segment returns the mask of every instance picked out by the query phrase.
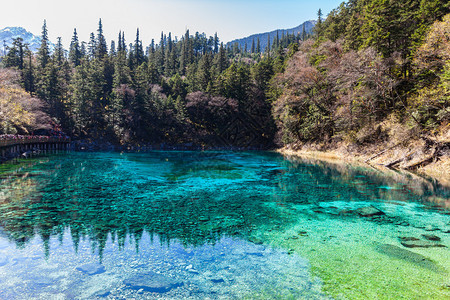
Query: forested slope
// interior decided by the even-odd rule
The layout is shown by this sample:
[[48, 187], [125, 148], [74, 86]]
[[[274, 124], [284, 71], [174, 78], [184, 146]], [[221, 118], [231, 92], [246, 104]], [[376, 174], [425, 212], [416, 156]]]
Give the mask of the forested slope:
[[73, 138], [99, 140], [120, 144], [145, 144], [196, 145], [204, 147], [237, 147], [266, 148], [287, 145], [297, 148], [309, 145], [322, 150], [343, 147], [349, 151], [373, 151], [403, 143], [406, 148], [410, 142], [437, 149], [437, 153], [445, 153], [449, 137], [449, 83], [450, 77], [449, 54], [449, 3], [445, 1], [352, 0], [342, 4], [323, 19], [319, 13], [314, 35], [308, 38], [297, 35], [284, 35], [274, 39], [270, 47], [245, 49], [236, 45], [225, 47], [217, 35], [208, 38], [205, 34], [187, 32], [179, 39], [163, 32], [159, 42], [144, 46], [137, 31], [132, 43], [127, 43], [124, 32], [119, 32], [117, 40], [107, 45], [100, 20], [97, 31], [87, 43], [79, 41], [75, 28], [69, 51], [64, 50], [60, 38], [54, 51], [50, 54], [47, 27], [44, 21], [41, 46], [37, 54], [31, 53], [20, 39], [16, 40], [2, 61], [4, 67], [18, 69], [23, 88], [32, 95], [43, 100], [46, 105], [44, 110]]
[[127, 44], [124, 32], [120, 32], [117, 40], [106, 46], [101, 20], [95, 36], [93, 32], [88, 43], [79, 41], [75, 30], [67, 56], [60, 39], [54, 51], [50, 53], [48, 44], [47, 27], [44, 22], [42, 34], [42, 44], [36, 56], [18, 38], [2, 61], [4, 66], [18, 69], [22, 74], [22, 85], [31, 94], [43, 99], [47, 105], [47, 112], [75, 139], [91, 139], [123, 144], [148, 144], [193, 145], [209, 147], [239, 147], [262, 148], [272, 147], [275, 128], [271, 115], [271, 106], [266, 97], [266, 90], [273, 75], [283, 69], [285, 59], [289, 54], [285, 50], [291, 44], [298, 44], [300, 36], [286, 35], [274, 40], [271, 48], [246, 52], [238, 47], [225, 48], [217, 36], [211, 37], [198, 33], [191, 35], [189, 31], [180, 39], [162, 33], [159, 43], [152, 42], [148, 47], [144, 47], [137, 31], [133, 43]]
[[282, 142], [297, 150], [306, 147], [322, 150], [338, 149], [349, 154], [365, 154], [368, 161], [377, 158], [379, 163], [391, 166], [399, 165], [404, 168], [415, 169], [445, 156], [448, 161], [450, 142], [450, 60], [450, 26], [449, 3], [445, 1], [374, 1], [361, 0], [344, 3], [316, 26], [316, 39], [302, 43], [299, 50], [287, 63], [286, 72], [276, 75], [272, 81], [273, 97], [273, 112]]

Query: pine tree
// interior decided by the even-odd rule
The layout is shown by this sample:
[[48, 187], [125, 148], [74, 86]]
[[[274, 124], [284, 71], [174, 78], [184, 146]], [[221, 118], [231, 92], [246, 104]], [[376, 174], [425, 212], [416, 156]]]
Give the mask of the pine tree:
[[96, 42], [95, 57], [100, 58], [100, 59], [107, 55], [107, 47], [105, 38], [103, 34], [103, 28], [101, 19], [99, 19], [99, 23], [97, 33], [98, 31]]
[[124, 50], [125, 54], [127, 50], [126, 44], [124, 32], [122, 32], [122, 37], [121, 39], [122, 45], [121, 47], [123, 52]]
[[259, 53], [257, 54], [261, 53], [261, 46], [259, 36], [257, 37], [256, 52], [257, 53]]
[[270, 34], [267, 35], [267, 40], [266, 53], [268, 53], [269, 55], [270, 51], [270, 47], [271, 43]]
[[69, 60], [75, 67], [79, 65], [82, 56], [80, 47], [77, 32], [75, 28], [74, 31], [69, 50]]
[[24, 67], [23, 74], [23, 78], [24, 86], [25, 90], [31, 94], [33, 94], [35, 90], [35, 86], [34, 70], [32, 62], [32, 57], [33, 55], [31, 51], [27, 50], [26, 51], [26, 55], [28, 62]]
[[164, 74], [165, 58], [165, 44], [166, 39], [164, 34], [165, 33], [161, 32], [161, 37], [158, 50], [157, 51], [157, 55], [156, 59], [157, 59], [156, 63], [158, 70], [158, 71], [160, 74]]
[[201, 90], [206, 92], [208, 87], [211, 82], [212, 77], [211, 74], [211, 60], [210, 55], [208, 52], [207, 54], [203, 55], [200, 60], [198, 65], [197, 76], [198, 83], [200, 87]]
[[117, 52], [119, 53], [123, 51], [122, 44], [122, 38], [121, 31], [119, 31], [118, 39]]
[[150, 45], [148, 48], [149, 49], [148, 52], [148, 61], [154, 64], [155, 62], [155, 53], [156, 49], [155, 48], [155, 43], [153, 38]]
[[164, 65], [165, 75], [169, 77], [170, 77], [175, 74], [177, 68], [176, 67], [176, 57], [175, 48], [172, 40], [171, 33], [169, 32], [167, 40], [167, 45], [164, 57], [165, 57]]
[[190, 40], [189, 34], [189, 30], [187, 30], [181, 42], [182, 43], [181, 48], [180, 67], [181, 76], [182, 75], [184, 75], [186, 71], [187, 66], [189, 63], [188, 57], [189, 55], [189, 38]]
[[91, 33], [90, 35], [90, 39], [88, 45], [88, 54], [90, 59], [94, 59], [96, 54], [96, 51], [97, 47], [94, 33]]
[[59, 68], [56, 62], [49, 60], [45, 68], [40, 70], [37, 85], [37, 95], [47, 103], [50, 114], [51, 114], [60, 120], [64, 117], [63, 101], [62, 97], [61, 84], [60, 85], [61, 79], [58, 73]]
[[87, 48], [86, 43], [87, 42], [83, 41], [82, 40], [80, 50], [81, 58], [83, 58], [87, 56], [88, 55], [87, 52]]
[[187, 55], [188, 61], [187, 59], [188, 64], [190, 64], [194, 63], [194, 42], [192, 38], [190, 38], [188, 42], [187, 47], [188, 57]]
[[217, 31], [214, 36], [214, 53], [218, 53], [219, 49], [219, 39], [217, 33]]
[[24, 48], [23, 39], [20, 37], [13, 39], [12, 47], [8, 48], [8, 51], [3, 60], [3, 63], [5, 67], [15, 67], [21, 70], [24, 68]]
[[252, 54], [255, 53], [255, 41], [253, 38], [251, 48], [251, 52]]
[[136, 38], [134, 46], [134, 56], [135, 64], [136, 66], [140, 66], [144, 61], [145, 59], [143, 50], [142, 43], [139, 38], [139, 29], [138, 27], [136, 34]]
[[128, 47], [129, 47], [128, 54], [128, 66], [132, 71], [134, 70], [136, 66], [135, 65], [135, 57], [134, 46], [131, 42]]
[[215, 55], [213, 63], [214, 69], [217, 77], [218, 76], [222, 73], [222, 72], [228, 68], [228, 63], [227, 59], [226, 50], [223, 44], [222, 42], [219, 48], [219, 53]]
[[48, 34], [46, 22], [44, 19], [44, 23], [42, 28], [41, 43], [40, 47], [38, 51], [38, 59], [40, 66], [43, 70], [49, 61], [50, 57]]
[[[276, 48], [278, 48], [280, 44], [279, 36], [279, 32], [277, 29], [276, 36], [276, 42], [274, 42]], [[284, 37], [283, 35], [282, 39]], [[283, 34], [284, 36], [284, 31]]]
[[273, 61], [272, 57], [268, 57], [263, 59], [257, 64], [252, 67], [252, 76], [256, 85], [261, 91], [265, 91], [268, 85], [270, 80], [274, 74]]
[[65, 56], [64, 54], [65, 50], [63, 48], [61, 36], [57, 38], [57, 43], [53, 54], [53, 58], [57, 66], [61, 67], [65, 60]]
[[318, 20], [317, 18], [317, 23], [315, 27], [315, 31], [318, 37], [321, 37], [322, 35], [322, 11], [319, 7], [318, 13], [317, 11]]
[[306, 32], [305, 23], [303, 23], [302, 30], [301, 40], [304, 41], [306, 40], [307, 36]]
[[238, 41], [237, 43], [236, 41], [233, 45], [232, 51], [232, 55], [234, 56], [240, 53], [240, 49]]
[[111, 40], [110, 49], [110, 56], [114, 57], [117, 54], [116, 49], [115, 41], [113, 40]]

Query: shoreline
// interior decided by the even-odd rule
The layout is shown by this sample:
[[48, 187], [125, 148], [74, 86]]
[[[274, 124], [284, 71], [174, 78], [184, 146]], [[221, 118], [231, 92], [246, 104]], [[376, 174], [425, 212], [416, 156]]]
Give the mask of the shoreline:
[[294, 157], [310, 159], [322, 161], [337, 164], [342, 164], [342, 163], [368, 167], [377, 169], [383, 171], [394, 171], [407, 173], [426, 180], [438, 181], [442, 185], [450, 188], [450, 156], [446, 155], [442, 156], [426, 165], [413, 170], [409, 170], [402, 165], [398, 166], [386, 166], [394, 159], [395, 159], [405, 152], [411, 152], [411, 149], [406, 149], [387, 151], [375, 159], [371, 159], [372, 155], [363, 154], [359, 152], [355, 153], [351, 153], [338, 149], [325, 150], [305, 149], [294, 150], [294, 149], [285, 146], [274, 151], [286, 157]]
[[[120, 145], [116, 145], [106, 142], [79, 140], [75, 140], [70, 143], [69, 149], [73, 151], [87, 152], [92, 151], [113, 151], [140, 152], [160, 150], [165, 151], [235, 151], [272, 151], [280, 154], [286, 157], [296, 157], [317, 160], [337, 164], [343, 163], [368, 167], [386, 171], [399, 171], [407, 173], [429, 180], [437, 181], [442, 185], [450, 188], [450, 156], [448, 152], [443, 155], [435, 156], [433, 151], [423, 151], [423, 145], [411, 145], [407, 147], [397, 145], [393, 147], [383, 149], [379, 147], [371, 146], [360, 149], [353, 149], [349, 151], [348, 147], [342, 146], [323, 150], [314, 145], [298, 147], [298, 145], [288, 145], [281, 148], [269, 149], [264, 149], [261, 147], [208, 147], [191, 144], [171, 145], [162, 143], [154, 145], [148, 144], [135, 145], [131, 144]], [[16, 155], [1, 160], [1, 164], [23, 156], [22, 153], [15, 153]]]

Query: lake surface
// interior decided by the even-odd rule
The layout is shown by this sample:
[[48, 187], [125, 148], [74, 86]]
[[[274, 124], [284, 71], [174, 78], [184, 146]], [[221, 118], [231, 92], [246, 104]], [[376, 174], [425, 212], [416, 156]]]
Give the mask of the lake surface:
[[413, 175], [341, 164], [295, 159], [289, 160], [271, 152], [174, 152], [157, 151], [148, 153], [70, 153], [32, 159], [0, 167], [0, 299], [130, 299], [322, 299], [339, 298], [362, 299], [448, 299], [450, 295], [450, 199], [450, 190], [438, 184]]

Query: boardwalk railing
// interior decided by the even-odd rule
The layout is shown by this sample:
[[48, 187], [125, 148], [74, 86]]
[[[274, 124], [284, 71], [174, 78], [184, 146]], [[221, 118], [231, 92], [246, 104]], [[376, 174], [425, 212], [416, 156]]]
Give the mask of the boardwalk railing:
[[0, 135], [0, 147], [7, 147], [17, 145], [35, 144], [50, 143], [70, 143], [70, 137], [48, 136], [39, 136], [11, 135]]

